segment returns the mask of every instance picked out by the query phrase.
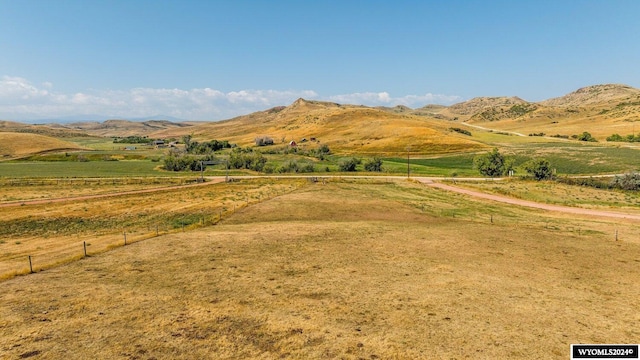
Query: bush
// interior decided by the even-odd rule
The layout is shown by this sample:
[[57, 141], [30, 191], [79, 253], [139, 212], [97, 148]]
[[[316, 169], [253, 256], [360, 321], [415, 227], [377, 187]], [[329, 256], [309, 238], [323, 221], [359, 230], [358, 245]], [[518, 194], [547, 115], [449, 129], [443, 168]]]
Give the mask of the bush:
[[513, 169], [513, 160], [505, 157], [499, 153], [498, 149], [494, 148], [491, 152], [484, 155], [479, 155], [474, 158], [473, 163], [474, 168], [478, 170], [483, 176], [494, 177], [501, 176], [506, 174]]
[[640, 173], [636, 172], [631, 172], [621, 176], [617, 176], [611, 181], [610, 186], [614, 188], [625, 190], [631, 190], [636, 191], [640, 190]]
[[214, 140], [207, 142], [200, 143], [196, 141], [192, 141], [189, 136], [185, 136], [183, 139], [185, 142], [185, 152], [192, 154], [206, 154], [227, 148], [231, 148], [234, 146], [225, 140], [224, 141]]
[[291, 160], [286, 162], [279, 168], [276, 170], [280, 173], [307, 173], [315, 171], [314, 164], [307, 162], [299, 162], [295, 160]]
[[594, 138], [592, 136], [590, 133], [586, 131], [579, 135], [572, 135], [572, 138], [574, 138], [580, 141], [592, 142], [596, 142], [598, 141]]
[[314, 150], [311, 151], [309, 155], [311, 156], [315, 156], [317, 158], [321, 160], [325, 159], [327, 155], [331, 154], [331, 152], [328, 146], [329, 145], [323, 144], [318, 148]]
[[171, 153], [163, 159], [163, 168], [168, 171], [187, 171], [185, 170], [200, 171], [200, 163], [199, 159], [191, 156], [187, 156], [177, 153]]
[[624, 137], [616, 133], [606, 138], [607, 141], [612, 142], [640, 142], [640, 134], [638, 135], [630, 134]]
[[352, 172], [356, 171], [356, 167], [361, 163], [361, 160], [354, 157], [349, 159], [344, 159], [339, 163], [339, 167], [340, 171], [347, 172]]
[[470, 131], [463, 129], [455, 127], [450, 127], [449, 130], [460, 133], [465, 135], [472, 136], [472, 133]]
[[382, 161], [383, 160], [378, 157], [374, 157], [374, 158], [368, 160], [364, 163], [364, 167], [366, 171], [375, 172], [381, 172], [382, 170]]
[[231, 153], [229, 157], [229, 167], [237, 169], [245, 169], [257, 171], [263, 171], [265, 165], [267, 160], [260, 152], [254, 152], [250, 149], [235, 148]]
[[551, 167], [549, 162], [545, 159], [533, 159], [524, 164], [523, 167], [527, 173], [529, 173], [534, 179], [539, 180], [551, 179], [553, 176], [553, 171]]

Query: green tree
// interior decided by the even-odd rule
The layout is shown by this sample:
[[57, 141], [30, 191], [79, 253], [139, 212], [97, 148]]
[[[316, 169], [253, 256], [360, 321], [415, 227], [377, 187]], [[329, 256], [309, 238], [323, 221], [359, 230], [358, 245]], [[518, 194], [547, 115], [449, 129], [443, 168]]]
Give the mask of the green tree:
[[382, 159], [381, 159], [377, 156], [373, 158], [368, 160], [364, 163], [364, 167], [366, 171], [375, 172], [381, 172], [382, 170]]
[[182, 138], [183, 142], [185, 145], [185, 149], [186, 149], [188, 153], [191, 146], [192, 135], [184, 135]]
[[513, 169], [513, 160], [500, 154], [497, 148], [495, 148], [490, 152], [483, 155], [479, 155], [474, 158], [473, 163], [474, 168], [478, 170], [482, 175], [490, 177], [498, 177], [506, 174]]
[[592, 142], [596, 142], [598, 141], [594, 138], [592, 136], [590, 133], [585, 131], [581, 134], [577, 136], [577, 140], [582, 141]]
[[532, 159], [523, 165], [525, 171], [535, 178], [536, 180], [540, 180], [551, 179], [553, 176], [553, 171], [549, 162], [545, 159]]
[[361, 163], [361, 160], [354, 157], [353, 158], [347, 159], [342, 160], [339, 164], [339, 167], [340, 171], [349, 172], [351, 172], [356, 171], [356, 167]]

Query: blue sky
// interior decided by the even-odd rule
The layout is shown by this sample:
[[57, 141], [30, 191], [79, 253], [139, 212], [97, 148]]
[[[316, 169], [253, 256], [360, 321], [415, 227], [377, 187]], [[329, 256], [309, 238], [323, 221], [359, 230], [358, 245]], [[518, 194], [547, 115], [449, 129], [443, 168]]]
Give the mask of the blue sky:
[[293, 102], [297, 97], [369, 105], [420, 107], [430, 103], [451, 104], [479, 96], [519, 96], [532, 102], [560, 96], [584, 86], [605, 83], [622, 83], [640, 88], [640, 20], [640, 0], [510, 1], [375, 1], [288, 1], [102, 0], [0, 0], [0, 119], [21, 121], [72, 118], [139, 118], [161, 115], [194, 120], [218, 120]]

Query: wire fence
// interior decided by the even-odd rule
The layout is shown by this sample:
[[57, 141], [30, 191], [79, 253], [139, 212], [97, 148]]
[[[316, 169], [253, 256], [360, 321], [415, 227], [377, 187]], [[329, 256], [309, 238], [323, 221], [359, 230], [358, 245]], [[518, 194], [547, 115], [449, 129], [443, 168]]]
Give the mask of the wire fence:
[[[48, 247], [44, 245], [29, 254], [22, 252], [14, 255], [4, 256], [4, 260], [0, 262], [0, 280], [10, 279], [16, 276], [39, 272], [85, 258], [97, 255], [114, 249], [170, 234], [190, 231], [216, 225], [243, 208], [263, 202], [285, 194], [298, 188], [298, 187], [286, 189], [281, 192], [271, 192], [265, 195], [246, 196], [246, 198], [231, 205], [221, 206], [206, 213], [190, 214], [180, 218], [166, 219], [129, 229], [114, 231], [102, 231], [89, 234], [69, 236], [67, 241], [55, 240], [55, 244]], [[16, 244], [20, 243], [21, 239], [16, 239]], [[45, 244], [48, 239], [44, 238]]]

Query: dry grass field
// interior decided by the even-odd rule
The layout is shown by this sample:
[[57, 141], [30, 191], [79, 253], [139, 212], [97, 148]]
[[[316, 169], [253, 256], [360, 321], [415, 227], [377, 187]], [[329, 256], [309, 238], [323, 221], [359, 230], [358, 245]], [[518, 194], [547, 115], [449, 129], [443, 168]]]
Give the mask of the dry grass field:
[[4, 179], [0, 178], [0, 202], [5, 203], [34, 200], [56, 199], [90, 195], [103, 195], [163, 187], [183, 185], [186, 181], [184, 178], [173, 178], [169, 177], [161, 178], [141, 177], [139, 178], [114, 178], [110, 179], [100, 178], [84, 178], [76, 179], [72, 178], [14, 179]]
[[[464, 197], [408, 181], [359, 181], [289, 184], [297, 189], [242, 208], [216, 225], [159, 236], [61, 266], [4, 281], [0, 295], [0, 359], [32, 358], [100, 359], [241, 359], [248, 358], [441, 359], [568, 358], [570, 343], [637, 343], [640, 300], [640, 231], [637, 223], [567, 215], [509, 206]], [[242, 191], [257, 191], [254, 181], [232, 192], [242, 199]], [[175, 194], [171, 207], [187, 205], [186, 195]], [[91, 204], [77, 204], [65, 211], [83, 212], [82, 208]], [[214, 185], [212, 193], [223, 192], [224, 185]], [[124, 205], [115, 202], [108, 205], [124, 211]], [[155, 197], [149, 211], [161, 203]], [[619, 242], [612, 237], [615, 230], [620, 232]], [[273, 186], [259, 182], [257, 189]], [[3, 253], [9, 244], [0, 244]], [[43, 215], [55, 209], [42, 209]]]
[[[123, 245], [126, 238], [129, 243], [172, 232], [187, 230], [215, 223], [237, 210], [250, 204], [280, 195], [299, 187], [305, 181], [297, 180], [285, 180], [275, 183], [263, 180], [248, 181], [170, 189], [151, 193], [130, 194], [92, 199], [83, 199], [37, 204], [22, 205], [14, 199], [34, 200], [68, 198], [72, 190], [74, 195], [88, 195], [87, 191], [94, 189], [92, 195], [117, 191], [133, 190], [128, 185], [118, 186], [87, 184], [74, 186], [75, 191], [61, 185], [54, 188], [48, 185], [42, 186], [9, 187], [13, 196], [12, 207], [0, 207], [0, 279], [29, 272], [28, 256], [32, 256], [32, 264], [36, 270], [79, 259], [84, 255], [84, 245], [86, 241], [88, 254], [95, 254]], [[32, 199], [37, 189], [42, 194], [40, 198]], [[148, 189], [147, 184], [138, 189]], [[6, 193], [4, 187], [0, 194]]]
[[632, 191], [625, 191], [601, 189], [583, 186], [575, 186], [549, 181], [534, 181], [506, 180], [508, 181], [490, 182], [485, 181], [475, 182], [458, 182], [456, 186], [479, 190], [483, 192], [504, 195], [520, 199], [529, 200], [542, 203], [611, 211], [621, 211], [632, 214], [640, 214], [640, 194]]

